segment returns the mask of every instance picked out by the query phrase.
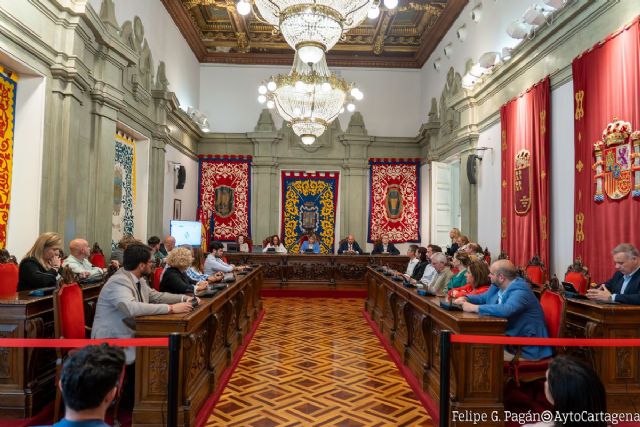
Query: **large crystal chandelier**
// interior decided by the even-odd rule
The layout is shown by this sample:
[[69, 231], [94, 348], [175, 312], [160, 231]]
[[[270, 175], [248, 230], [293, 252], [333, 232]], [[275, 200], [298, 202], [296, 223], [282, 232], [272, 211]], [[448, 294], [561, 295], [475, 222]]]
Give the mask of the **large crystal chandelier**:
[[[289, 45], [296, 50], [304, 63], [317, 63], [324, 57], [324, 53], [332, 48], [347, 31], [357, 26], [368, 16], [374, 20], [379, 14], [379, 8], [380, 0], [239, 0], [236, 7], [239, 13], [245, 15], [251, 12], [251, 2], [255, 3], [262, 18], [269, 24], [277, 28], [282, 34]], [[394, 8], [397, 4], [397, 0], [384, 0], [386, 8]]]
[[275, 108], [283, 119], [288, 121], [296, 135], [300, 136], [303, 143], [307, 145], [312, 144], [345, 109], [351, 112], [355, 110], [354, 101], [363, 99], [363, 93], [357, 88], [340, 77], [330, 72], [324, 59], [313, 65], [305, 64], [296, 53], [291, 72], [287, 75], [279, 75], [273, 76], [258, 88], [259, 95], [257, 100], [261, 103], [266, 103], [268, 108]]

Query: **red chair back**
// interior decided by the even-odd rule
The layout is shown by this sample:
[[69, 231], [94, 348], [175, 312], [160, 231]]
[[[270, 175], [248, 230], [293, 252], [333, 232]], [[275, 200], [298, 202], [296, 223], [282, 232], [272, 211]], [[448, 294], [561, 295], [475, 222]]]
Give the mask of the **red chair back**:
[[547, 289], [541, 293], [540, 303], [543, 309], [546, 327], [550, 338], [557, 338], [563, 336], [564, 324], [566, 308], [566, 299], [560, 294]]
[[526, 274], [530, 281], [536, 286], [541, 287], [544, 283], [544, 272], [541, 266], [533, 265], [529, 265], [526, 269]]
[[89, 259], [90, 263], [94, 266], [102, 268], [106, 268], [106, 261], [104, 255], [98, 252], [91, 254], [91, 255]]
[[13, 297], [17, 291], [19, 273], [18, 272], [18, 268], [15, 264], [11, 263], [4, 264], [0, 264], [0, 297]]
[[82, 290], [76, 282], [72, 284], [64, 285], [54, 293], [56, 305], [55, 309], [56, 313], [56, 332], [58, 338], [77, 339], [85, 339], [85, 321], [83, 297]]
[[572, 283], [576, 289], [580, 294], [586, 294], [587, 288], [587, 278], [582, 274], [578, 272], [569, 271], [565, 276], [564, 281], [567, 282]]
[[161, 290], [160, 289], [160, 283], [162, 274], [164, 270], [165, 269], [161, 267], [157, 267], [154, 272], [153, 288], [157, 291]]

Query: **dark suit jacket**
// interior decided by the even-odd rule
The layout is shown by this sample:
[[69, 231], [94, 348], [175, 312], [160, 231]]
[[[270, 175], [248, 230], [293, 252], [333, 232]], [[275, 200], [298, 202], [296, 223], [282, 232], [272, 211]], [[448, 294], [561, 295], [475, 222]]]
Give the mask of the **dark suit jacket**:
[[[338, 250], [337, 253], [340, 254], [348, 250], [348, 244], [347, 240], [340, 245]], [[362, 250], [357, 242], [354, 242], [352, 246], [354, 251], [355, 251], [359, 254], [363, 254], [363, 250]]]
[[446, 255], [450, 256], [454, 256], [457, 251], [458, 251], [459, 247], [457, 243], [454, 243], [447, 249], [446, 254]]
[[191, 279], [177, 268], [173, 267], [167, 268], [162, 277], [160, 284], [160, 292], [166, 292], [176, 294], [190, 293], [194, 291], [193, 286], [198, 282]]
[[640, 268], [632, 277], [625, 290], [624, 294], [620, 294], [624, 280], [624, 275], [620, 272], [616, 272], [610, 280], [605, 283], [606, 288], [613, 294], [616, 294], [615, 301], [620, 303], [627, 304], [640, 305]]
[[420, 280], [424, 274], [425, 269], [428, 264], [429, 266], [429, 261], [420, 261], [415, 267], [411, 276], [411, 278], [415, 279], [416, 281], [420, 281]]
[[[392, 255], [399, 255], [400, 251], [391, 243], [389, 243], [387, 249], [388, 253]], [[375, 245], [372, 254], [382, 254], [383, 252], [383, 246], [384, 245], [380, 244], [379, 245]]]

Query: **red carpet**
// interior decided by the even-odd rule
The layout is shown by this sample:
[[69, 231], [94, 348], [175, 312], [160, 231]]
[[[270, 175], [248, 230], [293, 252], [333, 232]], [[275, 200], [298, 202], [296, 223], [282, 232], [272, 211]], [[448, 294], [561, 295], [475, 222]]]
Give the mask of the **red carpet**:
[[261, 297], [292, 298], [366, 298], [368, 290], [364, 289], [345, 290], [339, 289], [330, 290], [318, 289], [262, 289], [260, 293]]
[[0, 420], [0, 427], [24, 427], [38, 425], [50, 425], [53, 418], [53, 410], [54, 404], [52, 402], [47, 405], [37, 414], [33, 417], [26, 419], [16, 419]]

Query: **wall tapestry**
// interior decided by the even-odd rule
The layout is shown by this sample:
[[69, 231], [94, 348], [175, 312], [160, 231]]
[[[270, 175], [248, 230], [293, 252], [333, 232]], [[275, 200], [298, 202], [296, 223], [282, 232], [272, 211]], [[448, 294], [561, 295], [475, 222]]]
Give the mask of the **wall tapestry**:
[[5, 74], [4, 68], [0, 65], [0, 248], [6, 247], [7, 239], [7, 229], [10, 207], [13, 149], [15, 118], [15, 107], [18, 76], [14, 73], [9, 73]]
[[136, 194], [136, 155], [135, 142], [133, 138], [119, 131], [118, 131], [115, 137], [114, 187], [113, 209], [112, 222], [112, 239], [111, 243], [112, 249], [116, 248], [119, 241], [124, 235], [134, 235], [134, 210]]
[[338, 197], [339, 172], [316, 172], [311, 174], [304, 172], [282, 171], [281, 177], [282, 187], [282, 207], [281, 228], [283, 235], [282, 242], [290, 253], [298, 253], [301, 245], [300, 239], [304, 234], [313, 233], [318, 237], [321, 253], [331, 255], [334, 251], [336, 213]]
[[369, 162], [370, 166], [370, 195], [368, 230], [368, 242], [374, 242], [386, 234], [392, 243], [415, 242], [420, 242], [420, 208], [419, 171], [420, 159], [371, 158]]
[[220, 241], [235, 241], [238, 235], [251, 236], [250, 219], [250, 190], [251, 156], [224, 156], [199, 155], [199, 196], [198, 201], [199, 219], [206, 228], [207, 241], [215, 240]]

